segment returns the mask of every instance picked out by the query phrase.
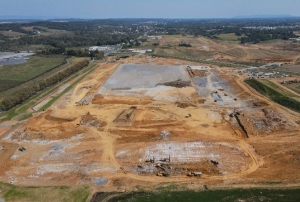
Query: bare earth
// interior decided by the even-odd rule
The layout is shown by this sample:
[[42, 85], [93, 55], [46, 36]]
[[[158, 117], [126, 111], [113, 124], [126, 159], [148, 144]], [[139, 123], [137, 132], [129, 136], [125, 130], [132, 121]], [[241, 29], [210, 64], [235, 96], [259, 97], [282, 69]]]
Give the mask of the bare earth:
[[[190, 62], [171, 59], [153, 58], [146, 56], [135, 56], [119, 62], [128, 64], [166, 65], [174, 70], [180, 67], [181, 77], [167, 77], [166, 72], [158, 73], [163, 79], [149, 85], [144, 85], [143, 74], [148, 74], [152, 66], [144, 70], [138, 78], [118, 70], [119, 63], [102, 64], [73, 89], [66, 94], [48, 110], [35, 116], [14, 130], [3, 134], [0, 141], [0, 180], [20, 185], [88, 185], [102, 191], [119, 191], [130, 190], [138, 185], [147, 186], [154, 185], [164, 182], [176, 182], [180, 183], [193, 182], [199, 187], [205, 184], [221, 184], [225, 186], [233, 186], [237, 184], [266, 183], [279, 182], [285, 184], [300, 184], [300, 148], [299, 115], [275, 104], [262, 97], [243, 83], [243, 77], [237, 74], [234, 69], [218, 68], [213, 67], [194, 74], [185, 70], [188, 65], [202, 65]], [[118, 80], [112, 81], [108, 79], [121, 78], [123, 73], [127, 79], [134, 77], [124, 89], [120, 88], [126, 81]], [[203, 172], [201, 177], [187, 177], [189, 172]], [[189, 85], [184, 85], [184, 79], [190, 80]], [[162, 174], [171, 176], [163, 178]], [[112, 84], [118, 85], [115, 89]]]

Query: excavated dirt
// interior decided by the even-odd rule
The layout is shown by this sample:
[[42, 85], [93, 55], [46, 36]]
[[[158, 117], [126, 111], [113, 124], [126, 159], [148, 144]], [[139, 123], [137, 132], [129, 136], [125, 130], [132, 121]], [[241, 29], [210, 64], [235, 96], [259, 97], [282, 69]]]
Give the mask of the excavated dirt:
[[[226, 185], [237, 183], [291, 182], [300, 183], [299, 161], [300, 147], [299, 114], [293, 113], [263, 97], [243, 83], [244, 77], [237, 74], [231, 69], [211, 67], [203, 72], [199, 70], [192, 78], [184, 67], [188, 65], [202, 65], [185, 61], [137, 56], [121, 59], [119, 63], [104, 63], [53, 105], [50, 109], [36, 115], [15, 129], [1, 136], [0, 145], [0, 180], [21, 185], [88, 185], [93, 187], [95, 191], [111, 191], [130, 190], [137, 186], [149, 186], [165, 182], [192, 182], [200, 186], [207, 183], [212, 184], [220, 183]], [[177, 77], [190, 84], [188, 86], [164, 85], [157, 85], [163, 79], [166, 84], [169, 72], [175, 71], [171, 80], [178, 82]], [[152, 81], [151, 65], [155, 65], [153, 71], [160, 77]], [[202, 172], [202, 177], [187, 176], [190, 172]], [[90, 105], [75, 105], [82, 100], [86, 100]], [[132, 64], [152, 64], [141, 67]], [[120, 63], [124, 64], [125, 69], [118, 68]], [[164, 71], [160, 70], [158, 65], [163, 65]], [[144, 80], [143, 73], [150, 77]], [[132, 81], [125, 81], [135, 76]], [[122, 87], [124, 80], [126, 85]]]
[[162, 85], [169, 86], [173, 87], [180, 88], [186, 87], [191, 85], [191, 81], [182, 81], [179, 79], [180, 80], [166, 82], [164, 83], [159, 83], [156, 85]]
[[149, 98], [145, 98], [141, 99], [132, 97], [123, 97], [105, 96], [97, 94], [92, 100], [92, 103], [95, 104], [100, 104], [98, 105], [107, 104], [120, 104], [135, 105], [140, 104], [144, 105], [149, 104], [153, 102], [153, 98], [152, 100], [149, 96]]
[[107, 125], [107, 123], [103, 121], [97, 119], [96, 116], [91, 115], [89, 112], [87, 114], [82, 116], [80, 122], [79, 121], [78, 125], [82, 125], [86, 126], [91, 127], [99, 128]]

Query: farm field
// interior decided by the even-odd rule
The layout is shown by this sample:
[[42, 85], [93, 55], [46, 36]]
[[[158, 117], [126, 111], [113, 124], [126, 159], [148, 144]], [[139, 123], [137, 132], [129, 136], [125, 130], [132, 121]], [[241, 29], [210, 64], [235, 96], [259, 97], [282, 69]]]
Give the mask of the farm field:
[[216, 42], [223, 44], [221, 43], [226, 44], [239, 44], [240, 42], [240, 38], [243, 37], [244, 37], [244, 35], [240, 36], [236, 36], [235, 33], [230, 33], [226, 34], [220, 34], [215, 36], [220, 39], [220, 40]]
[[47, 56], [49, 57], [43, 56], [30, 56], [30, 57], [27, 63], [16, 65], [7, 65], [0, 67], [0, 91], [3, 91], [8, 89], [25, 82], [43, 74], [44, 73], [52, 69], [65, 63], [66, 56]]
[[261, 79], [258, 81], [269, 87], [273, 89], [282, 95], [288, 97], [297, 99], [298, 98], [300, 97], [282, 88], [277, 84], [269, 80], [265, 79]]
[[300, 94], [300, 84], [298, 83], [296, 84], [287, 85], [286, 87], [294, 91], [299, 94]]
[[300, 65], [284, 65], [281, 67], [276, 69], [278, 69], [278, 70], [287, 72], [300, 74]]
[[90, 194], [91, 190], [87, 187], [82, 186], [74, 187], [59, 186], [57, 187], [46, 186], [42, 187], [27, 186], [15, 186], [10, 184], [2, 183], [0, 181], [0, 187], [1, 191], [0, 195], [0, 199], [7, 201], [35, 201], [40, 202], [45, 201], [45, 195], [48, 201], [52, 200], [55, 201], [67, 201], [82, 202], [86, 201]]
[[[199, 63], [169, 58], [152, 57], [147, 55], [136, 55], [116, 62], [104, 61], [98, 64], [94, 71], [70, 86], [67, 82], [52, 96], [60, 95], [55, 103], [47, 99], [35, 108], [40, 113], [34, 113], [33, 117], [18, 124], [10, 122], [1, 123], [0, 161], [8, 163], [0, 165], [0, 181], [19, 186], [41, 186], [45, 184], [53, 186], [89, 186], [94, 192], [106, 192], [110, 193], [129, 192], [149, 187], [158, 187], [164, 184], [186, 185], [190, 190], [203, 190], [204, 185], [211, 186], [220, 185], [230, 188], [241, 185], [246, 188], [262, 185], [285, 187], [296, 187], [300, 185], [299, 165], [299, 115], [271, 101], [255, 91], [243, 82], [247, 76], [238, 73], [239, 69], [204, 65]], [[215, 193], [207, 191], [204, 198], [211, 194], [222, 199], [231, 191]], [[146, 196], [142, 195], [127, 195], [135, 200], [144, 200]], [[261, 197], [271, 198], [272, 191], [263, 190]], [[233, 196], [239, 196], [240, 190], [232, 190]], [[158, 193], [157, 197], [165, 200], [165, 193]], [[274, 88], [273, 83], [262, 81], [267, 86]], [[169, 197], [192, 195], [188, 192]], [[251, 189], [248, 196], [259, 193]], [[49, 102], [50, 107], [43, 112], [44, 106]], [[280, 91], [285, 96], [290, 96], [290, 92]], [[150, 192], [147, 199], [152, 200], [153, 194]], [[0, 192], [0, 199], [8, 195]], [[282, 196], [290, 192], [279, 192]], [[280, 195], [273, 195], [275, 200]], [[203, 197], [197, 194], [192, 197]]]
[[11, 39], [17, 39], [21, 37], [19, 36], [23, 36], [26, 35], [26, 34], [18, 32], [10, 31], [0, 31], [0, 35], [1, 34], [10, 38]]
[[259, 80], [275, 90], [288, 97], [293, 98], [296, 100], [300, 101], [300, 84], [299, 75], [298, 77], [296, 73], [295, 75], [291, 75], [287, 77], [283, 78], [273, 78], [266, 80], [268, 79], [261, 79]]
[[[46, 27], [40, 26], [36, 26], [35, 28], [31, 26], [32, 27], [28, 27], [25, 26], [21, 28], [27, 31], [34, 31], [38, 30], [39, 31], [39, 35], [46, 36], [51, 36], [55, 37], [63, 35], [69, 35], [74, 33], [67, 31], [63, 30], [51, 29]], [[34, 29], [37, 28], [39, 29]]]

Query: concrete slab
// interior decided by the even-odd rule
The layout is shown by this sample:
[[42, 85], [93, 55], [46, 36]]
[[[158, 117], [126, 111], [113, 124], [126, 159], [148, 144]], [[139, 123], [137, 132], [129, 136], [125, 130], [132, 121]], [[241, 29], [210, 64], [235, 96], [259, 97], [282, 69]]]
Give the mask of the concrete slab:
[[120, 65], [117, 69], [106, 82], [103, 86], [98, 93], [100, 93], [104, 90], [128, 90], [134, 88], [151, 88], [164, 83], [180, 80], [183, 81], [190, 82], [190, 79], [185, 70], [183, 66], [175, 66], [153, 65], [147, 65], [127, 64], [125, 65]]

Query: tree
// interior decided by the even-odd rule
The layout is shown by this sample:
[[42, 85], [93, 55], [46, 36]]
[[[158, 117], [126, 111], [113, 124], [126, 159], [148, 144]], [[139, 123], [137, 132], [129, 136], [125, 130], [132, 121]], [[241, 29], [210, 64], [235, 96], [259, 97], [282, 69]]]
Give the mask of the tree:
[[96, 59], [99, 60], [104, 58], [104, 52], [100, 51], [101, 52], [98, 52], [95, 56]]

